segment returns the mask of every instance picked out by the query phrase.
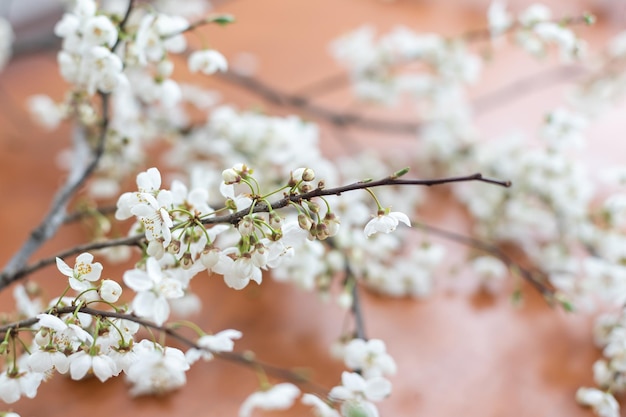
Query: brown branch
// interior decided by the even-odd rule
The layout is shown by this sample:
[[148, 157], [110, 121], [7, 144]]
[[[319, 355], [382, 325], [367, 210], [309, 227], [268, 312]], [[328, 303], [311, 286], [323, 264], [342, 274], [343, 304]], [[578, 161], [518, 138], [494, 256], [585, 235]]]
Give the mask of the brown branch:
[[[265, 212], [272, 210], [283, 208], [292, 203], [297, 203], [319, 197], [335, 195], [340, 196], [342, 193], [362, 189], [384, 186], [399, 185], [411, 185], [432, 186], [450, 183], [476, 181], [507, 187], [511, 186], [510, 181], [501, 181], [484, 177], [479, 173], [471, 175], [427, 180], [407, 179], [402, 179], [393, 175], [383, 179], [375, 181], [361, 181], [347, 185], [327, 189], [323, 188], [318, 188], [309, 192], [287, 196], [273, 203], [268, 206], [266, 203], [260, 202], [254, 206], [252, 213]], [[229, 215], [218, 216], [203, 220], [203, 224], [223, 224], [228, 223], [236, 225], [245, 216], [251, 213], [250, 209], [248, 208]]]
[[77, 246], [67, 250], [58, 253], [53, 256], [41, 259], [14, 272], [8, 271], [3, 271], [0, 275], [0, 291], [15, 282], [47, 266], [55, 264], [57, 258], [63, 259], [67, 257], [85, 252], [119, 246], [139, 246], [145, 235], [136, 235], [134, 236], [103, 241], [93, 242]]
[[[84, 306], [79, 308], [75, 306], [68, 306], [64, 307], [56, 308], [46, 312], [57, 317], [64, 314], [84, 313], [96, 317], [101, 317], [122, 319], [134, 322], [146, 328], [153, 329], [163, 333], [191, 348], [208, 351], [213, 355], [218, 358], [257, 370], [260, 368], [266, 373], [280, 379], [287, 380], [301, 385], [305, 385], [312, 391], [324, 396], [327, 394], [327, 390], [312, 382], [302, 374], [270, 364], [258, 361], [249, 354], [236, 352], [223, 352], [215, 351], [199, 346], [192, 340], [182, 335], [172, 328], [158, 325], [155, 323], [141, 318], [132, 314], [100, 310]], [[13, 322], [6, 325], [0, 326], [0, 339], [3, 339], [9, 331], [12, 333], [19, 330], [32, 327], [39, 321], [36, 317]]]

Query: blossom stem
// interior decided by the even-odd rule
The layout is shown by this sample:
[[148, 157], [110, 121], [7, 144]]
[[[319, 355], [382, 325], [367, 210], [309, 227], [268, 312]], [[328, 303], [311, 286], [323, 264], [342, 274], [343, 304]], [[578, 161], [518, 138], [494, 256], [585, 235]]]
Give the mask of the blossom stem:
[[377, 197], [373, 191], [368, 188], [365, 188], [365, 191], [367, 191], [377, 204], [377, 210], [379, 213], [384, 210]]

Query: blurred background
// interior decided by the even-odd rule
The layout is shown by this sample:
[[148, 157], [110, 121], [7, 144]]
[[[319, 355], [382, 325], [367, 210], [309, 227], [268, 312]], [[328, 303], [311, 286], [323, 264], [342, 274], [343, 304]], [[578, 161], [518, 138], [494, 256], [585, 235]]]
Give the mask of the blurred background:
[[[387, 299], [367, 293], [364, 302], [366, 325], [369, 335], [387, 341], [387, 348], [398, 364], [399, 372], [392, 380], [395, 391], [380, 407], [382, 416], [591, 416], [575, 403], [575, 392], [580, 385], [592, 385], [592, 364], [599, 354], [592, 344], [590, 320], [582, 315], [568, 314], [550, 307], [528, 287], [522, 305], [514, 307], [507, 292], [495, 297], [478, 291], [473, 278], [462, 272], [443, 275], [434, 296], [425, 300]], [[285, 92], [297, 92], [342, 72], [328, 52], [328, 44], [336, 37], [367, 23], [383, 31], [401, 23], [417, 30], [452, 35], [486, 26], [487, 0], [326, 0], [304, 1], [282, 0], [231, 0], [212, 3], [214, 10], [233, 14], [238, 22], [228, 27], [208, 29], [211, 45], [225, 54], [233, 67], [251, 71], [254, 77]], [[64, 2], [49, 0], [1, 0], [0, 13], [12, 21], [16, 34], [16, 54], [0, 77], [0, 193], [3, 197], [0, 219], [0, 262], [4, 265], [46, 211], [52, 195], [64, 176], [55, 156], [70, 143], [70, 125], [48, 133], [31, 123], [25, 100], [38, 92], [60, 99], [66, 87], [57, 70], [52, 29], [62, 13]], [[193, 287], [203, 295], [204, 311], [194, 319], [207, 330], [238, 329], [245, 335], [236, 348], [253, 349], [261, 360], [285, 367], [307, 366], [316, 381], [330, 388], [339, 382], [342, 365], [330, 357], [329, 346], [341, 333], [345, 312], [293, 287], [266, 280], [261, 288], [251, 287], [239, 294], [225, 288], [221, 280], [207, 280]], [[164, 397], [130, 399], [123, 380], [75, 382], [58, 375], [41, 387], [35, 400], [23, 399], [12, 407], [24, 417], [85, 415], [150, 416], [188, 415], [197, 416], [235, 416], [242, 400], [257, 388], [254, 371], [217, 361], [198, 365], [191, 369], [187, 388]], [[557, 104], [564, 84], [557, 82], [479, 115], [478, 122], [487, 135], [537, 124], [545, 110]], [[558, 17], [590, 10], [599, 16], [597, 25], [584, 31], [592, 46], [599, 45], [625, 28], [626, 2], [618, 0], [546, 0]], [[623, 109], [618, 107], [601, 119], [587, 157], [591, 167], [623, 161]], [[520, 54], [506, 52], [488, 68], [487, 81], [475, 86], [472, 95], [485, 94], [519, 77], [555, 63], [538, 63]], [[272, 114], [289, 114], [297, 110], [265, 101], [261, 96], [217, 77], [208, 77], [203, 82], [221, 96], [223, 101], [244, 109], [260, 107]], [[445, 195], [435, 195], [428, 221], [455, 230], [468, 230], [465, 218], [459, 210], [440, 210], [447, 202]], [[337, 139], [348, 136], [365, 146], [373, 145], [371, 134], [321, 126], [327, 153], [344, 152]], [[77, 225], [64, 228], [57, 238], [46, 244], [36, 256], [48, 255], [85, 240], [84, 230]], [[336, 109], [356, 109], [346, 85], [315, 98], [317, 104]], [[59, 284], [54, 269], [48, 269], [33, 276], [52, 292]], [[278, 416], [310, 415], [303, 407], [270, 414]], [[448, 243], [453, 260], [462, 261], [464, 250]], [[532, 3], [524, 0], [508, 1], [512, 10], [519, 10]], [[405, 146], [403, 139], [389, 136], [385, 142]], [[10, 306], [10, 294], [1, 294], [0, 306]], [[115, 278], [123, 269], [107, 268], [105, 272]], [[388, 118], [399, 116], [382, 111]]]

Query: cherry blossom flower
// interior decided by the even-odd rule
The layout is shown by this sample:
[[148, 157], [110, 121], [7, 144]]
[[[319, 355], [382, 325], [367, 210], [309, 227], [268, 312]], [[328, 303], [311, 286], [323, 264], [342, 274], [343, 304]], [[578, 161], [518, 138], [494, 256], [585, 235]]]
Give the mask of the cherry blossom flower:
[[27, 363], [30, 370], [44, 373], [56, 369], [59, 373], [64, 374], [69, 370], [70, 362], [69, 358], [63, 353], [55, 349], [45, 348], [35, 350], [27, 359]]
[[171, 229], [173, 226], [173, 221], [171, 216], [168, 211], [172, 204], [172, 194], [167, 190], [161, 190], [158, 194], [156, 198], [147, 193], [142, 195], [144, 201], [132, 207], [131, 211], [139, 220], [143, 224], [146, 231], [146, 239], [153, 241], [161, 238], [163, 246], [166, 247], [170, 244], [172, 238], [171, 233]]
[[113, 47], [118, 39], [118, 32], [116, 27], [106, 15], [97, 15], [86, 20], [82, 29], [83, 39], [90, 44], [95, 45], [105, 45], [109, 47]]
[[135, 396], [165, 393], [181, 387], [186, 383], [186, 377], [185, 372], [189, 369], [189, 365], [186, 360], [183, 352], [178, 349], [170, 347], [163, 347], [153, 342], [147, 340], [143, 340], [135, 345], [137, 354], [136, 359], [129, 368], [127, 372], [128, 381], [133, 385], [130, 391], [131, 395]]
[[187, 361], [191, 364], [201, 358], [205, 360], [210, 360], [214, 357], [211, 352], [229, 352], [233, 350], [234, 346], [234, 340], [240, 339], [242, 335], [240, 331], [229, 329], [228, 330], [224, 330], [214, 335], [204, 335], [198, 340], [197, 345], [202, 348], [202, 350], [193, 348], [188, 350], [186, 354]]
[[103, 267], [99, 262], [93, 263], [94, 256], [89, 253], [83, 253], [77, 257], [74, 268], [70, 268], [62, 259], [56, 257], [56, 264], [58, 269], [61, 273], [69, 278], [69, 284], [73, 290], [81, 292], [86, 290], [92, 287], [91, 282], [99, 281]]
[[43, 127], [48, 130], [52, 130], [56, 128], [66, 116], [63, 106], [56, 103], [47, 95], [37, 94], [28, 98], [28, 105], [29, 111], [34, 120]]
[[291, 407], [296, 399], [300, 394], [300, 390], [294, 385], [290, 383], [281, 383], [271, 387], [270, 389], [263, 391], [258, 391], [252, 394], [244, 400], [239, 411], [239, 417], [250, 417], [255, 408], [259, 408], [265, 410], [283, 410]]
[[0, 373], [0, 399], [6, 403], [13, 403], [19, 400], [23, 395], [29, 398], [33, 398], [36, 396], [38, 387], [43, 380], [45, 374], [40, 372], [24, 371], [20, 371], [14, 374], [6, 371]]
[[506, 11], [506, 4], [505, 0], [493, 0], [490, 5], [488, 9], [488, 16], [489, 28], [492, 36], [496, 36], [504, 32], [512, 25], [513, 21], [511, 14]]
[[180, 298], [184, 296], [184, 292], [183, 287], [180, 281], [168, 275], [168, 272], [162, 270], [158, 262], [155, 258], [150, 257], [146, 262], [146, 270], [135, 269], [124, 272], [123, 281], [132, 289], [137, 292], [132, 304], [133, 311], [141, 317], [145, 317], [149, 318], [159, 325], [163, 324], [169, 316], [170, 312], [170, 308], [167, 299]]
[[63, 352], [74, 352], [83, 345], [89, 345], [93, 342], [93, 338], [90, 333], [85, 330], [81, 327], [73, 323], [67, 323], [54, 315], [42, 313], [37, 315], [39, 330], [35, 336], [35, 343], [41, 348], [45, 350], [51, 345], [55, 346], [56, 350]]
[[225, 72], [228, 68], [228, 64], [225, 57], [219, 52], [215, 50], [203, 50], [201, 51], [196, 51], [191, 54], [188, 59], [188, 65], [191, 72], [196, 72], [200, 71], [205, 74], [210, 75], [218, 71]]
[[257, 282], [255, 283], [260, 284], [262, 280], [262, 272], [260, 268], [254, 265], [251, 257], [242, 256], [227, 264], [218, 263], [212, 270], [223, 275], [225, 283], [231, 288], [239, 290], [245, 288], [251, 280]]
[[139, 173], [136, 178], [137, 192], [128, 192], [121, 195], [117, 202], [117, 209], [115, 215], [116, 219], [121, 220], [125, 220], [133, 216], [132, 210], [134, 206], [138, 205], [144, 201], [143, 196], [145, 194], [156, 195], [159, 193], [161, 185], [161, 175], [158, 169], [153, 167], [147, 170], [147, 171]]
[[366, 378], [385, 375], [392, 375], [396, 373], [397, 368], [394, 360], [386, 351], [386, 347], [383, 341], [379, 339], [371, 339], [367, 341], [360, 339], [352, 339], [346, 346], [344, 352], [344, 360], [347, 367], [356, 371], [362, 371], [363, 376]]
[[378, 417], [378, 411], [372, 401], [379, 401], [388, 396], [391, 392], [391, 385], [389, 381], [381, 377], [374, 377], [366, 380], [360, 375], [356, 373], [342, 372], [342, 385], [334, 387], [331, 391], [329, 395], [331, 399], [343, 402], [341, 409], [343, 415], [360, 415], [370, 417]]
[[77, 380], [83, 379], [88, 373], [92, 373], [102, 382], [104, 382], [112, 376], [116, 376], [119, 372], [113, 359], [106, 355], [102, 354], [92, 354], [83, 350], [76, 352], [69, 357], [70, 365], [70, 375], [72, 379]]
[[110, 303], [114, 303], [118, 300], [121, 295], [122, 291], [122, 287], [115, 281], [107, 279], [103, 281], [98, 291], [102, 300]]
[[381, 212], [367, 223], [364, 230], [366, 237], [369, 237], [377, 232], [389, 233], [395, 230], [400, 222], [401, 222], [410, 227], [411, 225], [409, 218], [404, 213], [398, 212], [390, 212], [388, 209]]
[[332, 408], [324, 401], [315, 395], [307, 393], [304, 393], [301, 399], [301, 402], [306, 405], [313, 407], [313, 412], [316, 417], [341, 417], [338, 411]]
[[619, 404], [611, 393], [606, 392], [593, 388], [579, 388], [576, 393], [576, 399], [581, 404], [591, 407], [598, 416], [603, 417], [619, 417], [620, 414], [619, 409]]

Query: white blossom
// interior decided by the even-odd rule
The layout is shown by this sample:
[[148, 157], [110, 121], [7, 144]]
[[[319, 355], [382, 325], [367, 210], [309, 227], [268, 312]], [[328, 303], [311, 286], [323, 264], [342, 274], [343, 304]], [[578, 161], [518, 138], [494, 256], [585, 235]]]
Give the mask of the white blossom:
[[122, 292], [122, 287], [115, 281], [107, 279], [108, 280], [103, 280], [99, 289], [99, 293], [101, 298], [106, 302], [113, 303], [117, 302]]
[[168, 319], [170, 312], [170, 308], [167, 300], [173, 298], [180, 298], [184, 296], [184, 292], [182, 283], [167, 272], [162, 270], [158, 262], [155, 258], [149, 257], [146, 262], [146, 270], [134, 269], [125, 272], [123, 278], [125, 283], [132, 289], [137, 292], [132, 304], [133, 311], [141, 317], [149, 318], [159, 325], [163, 324]]
[[92, 262], [94, 258], [90, 253], [83, 253], [77, 257], [74, 268], [70, 268], [62, 259], [56, 257], [56, 264], [58, 269], [61, 273], [69, 278], [69, 285], [75, 290], [81, 292], [91, 288], [91, 283], [99, 280], [103, 269], [101, 263], [97, 262]]
[[513, 23], [513, 19], [511, 14], [506, 10], [506, 0], [492, 0], [488, 9], [488, 18], [489, 28], [493, 37], [500, 34], [507, 30]]
[[361, 415], [369, 417], [378, 417], [378, 411], [372, 401], [379, 401], [383, 399], [391, 393], [391, 385], [389, 381], [381, 377], [373, 377], [367, 380], [357, 373], [342, 372], [342, 385], [332, 388], [329, 395], [331, 399], [342, 402], [341, 410], [343, 415]]
[[62, 106], [54, 102], [48, 95], [38, 94], [28, 98], [28, 108], [34, 120], [46, 129], [51, 130], [56, 128], [66, 116]]
[[364, 232], [367, 238], [378, 232], [389, 233], [395, 231], [395, 230], [400, 222], [410, 227], [411, 225], [409, 218], [406, 214], [399, 212], [391, 212], [387, 211], [380, 213], [369, 221], [364, 228]]
[[371, 339], [366, 341], [362, 339], [352, 339], [346, 346], [344, 352], [344, 360], [347, 367], [352, 370], [361, 371], [363, 376], [367, 378], [386, 375], [392, 375], [396, 373], [397, 368], [394, 360], [386, 351], [386, 347], [383, 341], [378, 339]]
[[191, 54], [188, 59], [188, 65], [191, 72], [201, 72], [208, 75], [214, 74], [214, 73], [219, 71], [224, 72], [229, 68], [225, 57], [219, 52], [215, 50], [203, 50], [201, 51], [196, 51]]
[[10, 374], [6, 371], [0, 373], [0, 399], [9, 404], [18, 401], [22, 396], [26, 396], [28, 398], [33, 398], [36, 396], [38, 387], [44, 378], [44, 374], [40, 372], [26, 371], [21, 370], [14, 375]]
[[332, 408], [324, 401], [315, 395], [307, 393], [302, 395], [301, 402], [306, 405], [313, 407], [313, 412], [316, 417], [340, 417], [339, 412]]
[[593, 388], [581, 388], [576, 391], [576, 399], [581, 404], [591, 407], [599, 417], [619, 417], [619, 405], [618, 403], [612, 394]]
[[83, 379], [88, 373], [95, 375], [102, 383], [119, 372], [115, 363], [110, 357], [103, 354], [91, 354], [83, 350], [82, 350], [73, 354], [69, 358], [70, 366], [69, 370], [72, 379], [77, 380]]
[[135, 360], [126, 372], [128, 381], [133, 385], [130, 391], [133, 396], [165, 393], [179, 388], [186, 383], [186, 377], [185, 372], [190, 368], [182, 351], [178, 349], [170, 347], [162, 347], [148, 340], [142, 340], [137, 346], [137, 355]]
[[82, 30], [84, 40], [90, 44], [97, 46], [105, 45], [109, 47], [113, 47], [118, 39], [118, 32], [116, 27], [106, 15], [98, 15], [87, 19]]
[[187, 361], [191, 364], [201, 358], [205, 360], [211, 360], [213, 357], [212, 352], [229, 352], [233, 350], [234, 346], [234, 340], [240, 339], [242, 335], [240, 331], [230, 329], [219, 332], [214, 335], [204, 335], [198, 340], [197, 345], [204, 349], [191, 348], [186, 354]]
[[253, 410], [257, 408], [265, 410], [283, 410], [291, 407], [296, 399], [300, 394], [300, 390], [294, 385], [290, 383], [280, 383], [264, 391], [257, 391], [246, 398], [242, 404], [239, 411], [239, 417], [251, 417]]

